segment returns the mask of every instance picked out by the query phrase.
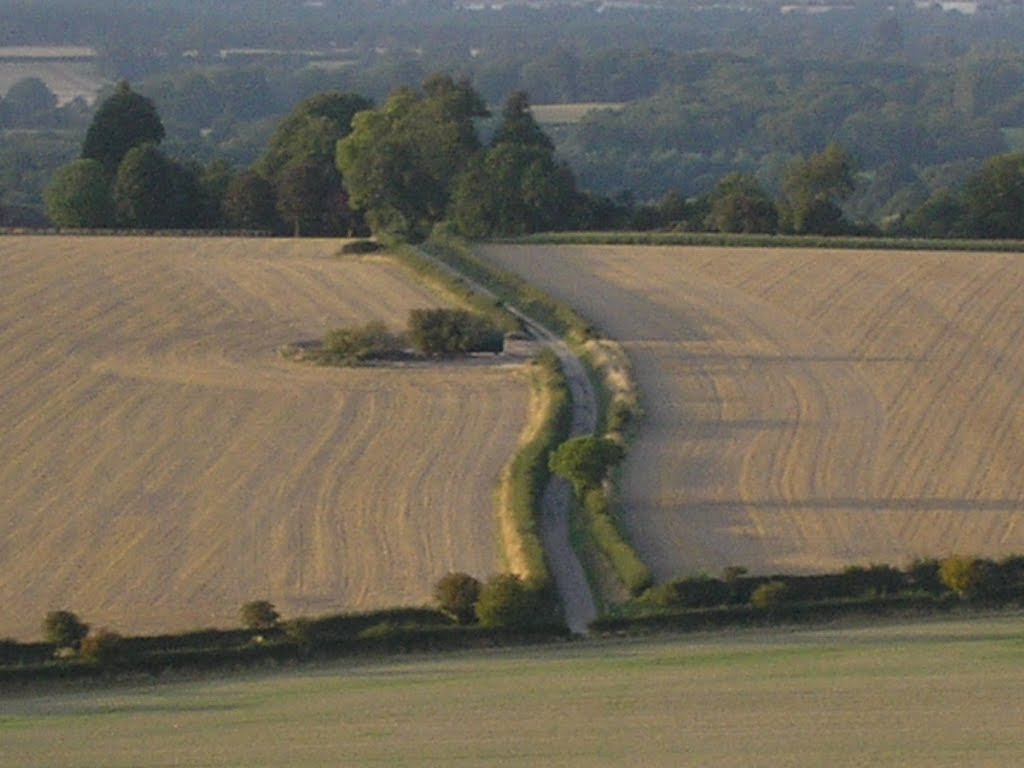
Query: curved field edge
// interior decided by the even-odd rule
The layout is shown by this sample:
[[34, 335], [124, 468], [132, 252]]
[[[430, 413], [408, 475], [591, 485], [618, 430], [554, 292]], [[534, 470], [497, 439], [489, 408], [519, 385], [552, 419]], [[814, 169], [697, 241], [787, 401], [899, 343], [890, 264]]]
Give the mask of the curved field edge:
[[647, 415], [626, 463], [624, 499], [639, 547], [661, 580], [738, 565], [760, 573], [813, 573], [876, 562], [904, 564], [915, 558], [958, 554], [1000, 556], [1024, 550], [1024, 488], [1015, 457], [1021, 456], [1024, 316], [1024, 268], [1018, 255], [989, 253], [694, 248], [492, 246], [486, 256], [536, 282], [593, 317], [622, 342], [635, 364]]
[[[229, 679], [187, 679], [150, 684], [6, 695], [0, 708], [6, 767], [19, 768], [42, 765], [135, 766], [182, 762], [212, 766], [316, 766], [335, 763], [340, 753], [350, 765], [452, 763], [472, 755], [474, 764], [540, 766], [679, 765], [681, 755], [694, 764], [726, 766], [769, 765], [900, 765], [909, 768], [943, 768], [961, 765], [966, 754], [986, 765], [1019, 765], [1024, 759], [1018, 708], [1024, 673], [1021, 618], [972, 619], [879, 627], [745, 632], [671, 639], [616, 640], [446, 655], [392, 658], [293, 670], [277, 669]], [[95, 738], [98, 725], [117, 738]]]
[[4, 493], [0, 555], [6, 570], [0, 590], [7, 608], [0, 635], [36, 637], [45, 612], [67, 607], [92, 624], [132, 633], [237, 625], [239, 605], [255, 598], [271, 599], [285, 616], [428, 602], [434, 581], [449, 570], [468, 570], [484, 578], [499, 564], [494, 490], [527, 418], [529, 386], [521, 366], [434, 365], [348, 370], [294, 365], [276, 355], [281, 344], [320, 336], [326, 328], [374, 317], [398, 326], [412, 306], [436, 306], [439, 299], [386, 257], [336, 258], [337, 241], [143, 238], [6, 238], [0, 239], [2, 368], [0, 485]]
[[[627, 442], [633, 425], [642, 413], [629, 360], [615, 341], [598, 336], [589, 322], [568, 305], [558, 301], [535, 284], [530, 284], [511, 271], [500, 269], [479, 256], [468, 243], [438, 227], [427, 244], [432, 255], [484, 285], [502, 300], [560, 333], [573, 347], [587, 366], [600, 398], [599, 427], [616, 440]], [[583, 518], [586, 538], [596, 550], [586, 559], [591, 583], [610, 601], [618, 600], [622, 587], [630, 594], [638, 594], [652, 582], [651, 573], [623, 531], [616, 506], [617, 484], [613, 476], [600, 494], [593, 494], [589, 504], [577, 499], [577, 513]], [[621, 586], [615, 588], [602, 573], [610, 569]]]

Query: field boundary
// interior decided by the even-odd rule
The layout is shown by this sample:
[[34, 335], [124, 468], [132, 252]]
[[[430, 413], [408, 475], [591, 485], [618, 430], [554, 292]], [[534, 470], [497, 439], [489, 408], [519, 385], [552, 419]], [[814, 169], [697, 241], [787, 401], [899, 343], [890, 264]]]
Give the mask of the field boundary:
[[725, 233], [617, 231], [579, 231], [542, 233], [513, 238], [497, 239], [496, 243], [516, 245], [637, 245], [660, 246], [715, 246], [741, 248], [794, 248], [860, 250], [958, 251], [975, 251], [1009, 253], [1024, 252], [1024, 240], [933, 239], [919, 238], [790, 235], [752, 235]]

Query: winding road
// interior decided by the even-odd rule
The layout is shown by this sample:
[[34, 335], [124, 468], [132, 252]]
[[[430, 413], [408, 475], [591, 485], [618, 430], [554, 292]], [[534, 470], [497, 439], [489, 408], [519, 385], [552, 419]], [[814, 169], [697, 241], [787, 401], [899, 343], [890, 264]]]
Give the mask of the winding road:
[[[587, 634], [589, 623], [597, 617], [597, 608], [586, 574], [570, 540], [570, 516], [572, 504], [572, 490], [568, 481], [552, 475], [542, 499], [541, 536], [551, 573], [562, 604], [566, 624], [573, 634]], [[504, 307], [519, 319], [528, 333], [553, 351], [559, 359], [571, 394], [572, 406], [570, 437], [592, 434], [597, 427], [597, 401], [592, 383], [582, 362], [569, 345], [548, 328], [506, 302]], [[460, 279], [475, 292], [495, 301], [500, 300], [493, 292], [432, 255], [417, 249], [420, 256], [449, 274]]]

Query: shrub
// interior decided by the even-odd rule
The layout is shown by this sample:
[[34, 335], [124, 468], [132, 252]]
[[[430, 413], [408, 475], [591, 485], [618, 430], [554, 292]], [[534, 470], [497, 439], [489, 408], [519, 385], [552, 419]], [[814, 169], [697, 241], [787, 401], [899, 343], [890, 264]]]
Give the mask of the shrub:
[[624, 458], [625, 452], [621, 444], [609, 438], [598, 438], [591, 435], [568, 440], [558, 447], [550, 456], [549, 465], [551, 470], [572, 482], [578, 499], [583, 500], [587, 490], [599, 487], [609, 470]]
[[583, 504], [584, 514], [595, 543], [608, 559], [619, 578], [632, 595], [638, 595], [651, 586], [653, 582], [653, 576], [650, 570], [643, 562], [636, 551], [623, 535], [613, 516], [606, 494], [597, 488], [586, 493]]
[[484, 627], [513, 629], [528, 627], [542, 621], [542, 602], [539, 592], [530, 589], [516, 574], [501, 574], [491, 578], [482, 588], [476, 606], [476, 616]]
[[77, 649], [89, 630], [89, 625], [84, 623], [72, 612], [65, 610], [59, 610], [48, 613], [44, 619], [42, 626], [43, 635], [46, 641], [59, 649], [68, 648]]
[[103, 628], [87, 636], [81, 641], [80, 654], [83, 658], [99, 663], [107, 663], [114, 659], [122, 642], [122, 636], [106, 628]]
[[240, 610], [241, 623], [246, 629], [255, 630], [272, 629], [278, 625], [280, 616], [271, 602], [263, 600], [258, 600], [245, 603]]
[[756, 608], [764, 610], [770, 610], [779, 607], [785, 600], [787, 596], [788, 588], [784, 582], [780, 581], [769, 581], [757, 587], [752, 594], [751, 599], [751, 604]]
[[349, 241], [340, 247], [340, 254], [360, 254], [373, 253], [382, 250], [383, 246], [378, 241], [363, 239]]
[[321, 358], [323, 362], [338, 364], [349, 364], [375, 358], [386, 358], [399, 354], [404, 346], [404, 341], [400, 335], [391, 333], [382, 322], [369, 322], [361, 326], [335, 329], [328, 332], [324, 338]]
[[481, 583], [475, 578], [465, 573], [457, 572], [445, 574], [434, 586], [434, 597], [440, 609], [460, 624], [470, 624], [476, 620], [475, 606], [480, 595]]
[[316, 635], [313, 621], [307, 618], [301, 617], [286, 622], [284, 626], [285, 637], [290, 641], [303, 648], [307, 648], [313, 645]]
[[408, 327], [411, 341], [416, 350], [426, 356], [442, 357], [481, 351], [486, 352], [502, 352], [504, 340], [503, 332], [483, 316], [461, 309], [440, 309], [415, 309], [410, 311]]

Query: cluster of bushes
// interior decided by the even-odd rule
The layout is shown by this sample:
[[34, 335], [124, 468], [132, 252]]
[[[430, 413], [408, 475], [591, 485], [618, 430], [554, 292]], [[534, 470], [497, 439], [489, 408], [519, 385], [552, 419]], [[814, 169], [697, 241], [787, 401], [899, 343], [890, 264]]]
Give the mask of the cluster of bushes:
[[450, 357], [477, 352], [502, 353], [504, 346], [504, 332], [488, 318], [468, 310], [438, 308], [434, 309], [415, 309], [410, 311], [407, 330], [404, 334], [390, 331], [383, 322], [372, 321], [362, 325], [333, 329], [328, 331], [319, 347], [302, 350], [301, 357], [326, 365], [353, 365], [372, 360], [382, 360], [402, 358], [410, 347], [418, 355], [429, 357]]

